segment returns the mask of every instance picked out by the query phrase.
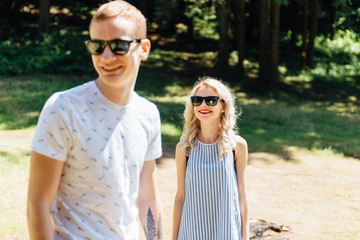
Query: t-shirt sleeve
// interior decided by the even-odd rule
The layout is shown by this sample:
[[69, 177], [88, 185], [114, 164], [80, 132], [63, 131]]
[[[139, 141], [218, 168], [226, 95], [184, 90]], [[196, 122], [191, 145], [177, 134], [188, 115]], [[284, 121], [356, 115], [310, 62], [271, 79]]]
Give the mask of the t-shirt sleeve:
[[36, 152], [57, 160], [65, 161], [67, 153], [70, 148], [71, 144], [71, 130], [69, 118], [69, 111], [66, 107], [65, 100], [57, 93], [49, 98], [40, 114], [37, 126], [33, 140], [31, 145], [31, 149]]
[[156, 159], [162, 156], [162, 151], [161, 131], [161, 124], [160, 115], [159, 111], [155, 105], [154, 106], [152, 118], [152, 125], [151, 123], [152, 129], [151, 133], [152, 132], [150, 141], [148, 149], [145, 157], [145, 161], [148, 161]]

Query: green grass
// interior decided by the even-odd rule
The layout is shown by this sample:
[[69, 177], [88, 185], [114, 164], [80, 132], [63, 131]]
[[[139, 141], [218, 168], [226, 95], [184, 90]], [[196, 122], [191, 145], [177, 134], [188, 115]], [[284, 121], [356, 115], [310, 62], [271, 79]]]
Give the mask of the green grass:
[[327, 104], [322, 102], [305, 102], [300, 105], [292, 105], [285, 102], [277, 101], [260, 101], [252, 102], [245, 99], [242, 105], [243, 111], [243, 117], [239, 122], [240, 132], [248, 141], [250, 151], [255, 152], [266, 152], [275, 153], [286, 158], [291, 158], [287, 149], [290, 147], [297, 147], [309, 150], [331, 149], [334, 153], [352, 157], [359, 157], [360, 151], [360, 140], [359, 136], [360, 132], [359, 124], [360, 126], [359, 106], [355, 106], [346, 113], [342, 112], [343, 108], [347, 108], [346, 104], [340, 104], [341, 106], [334, 107], [334, 103]]
[[[70, 88], [84, 82], [84, 78], [80, 77], [71, 77], [64, 75], [60, 76], [50, 75], [36, 75], [32, 76], [2, 77], [0, 77], [0, 129], [5, 130], [18, 129], [31, 127], [36, 124], [39, 113], [48, 97], [50, 97], [52, 93]], [[87, 79], [92, 79], [88, 77]]]
[[[289, 158], [288, 147], [297, 147], [309, 150], [331, 149], [336, 154], [353, 157], [359, 157], [360, 153], [360, 117], [358, 113], [360, 109], [359, 105], [350, 101], [339, 101], [335, 97], [335, 101], [309, 101], [296, 96], [292, 97], [291, 93], [285, 93], [277, 94], [281, 97], [260, 97], [242, 92], [241, 87], [234, 85], [234, 90], [238, 98], [238, 104], [244, 112], [238, 122], [240, 133], [249, 143], [249, 152], [256, 152], [260, 151], [277, 154], [285, 158]], [[93, 76], [71, 77], [64, 75], [36, 75], [38, 76], [6, 77], [0, 79], [0, 121], [0, 130], [7, 130], [35, 128], [39, 113], [48, 97], [54, 92], [72, 87], [94, 78]], [[154, 102], [159, 108], [162, 121], [162, 131], [164, 146], [173, 149], [178, 140], [182, 130], [183, 120], [182, 116], [185, 101], [195, 79], [178, 76], [173, 74], [144, 68], [140, 72], [136, 88], [139, 93]]]
[[29, 163], [29, 156], [26, 154], [11, 153], [13, 149], [2, 147], [0, 153], [0, 227], [0, 239], [27, 239], [26, 207], [26, 199]]
[[[242, 109], [242, 114], [238, 121], [239, 132], [248, 142], [250, 152], [265, 152], [275, 154], [286, 160], [291, 160], [292, 148], [309, 151], [316, 154], [354, 157], [360, 159], [360, 105], [357, 98], [359, 91], [355, 77], [349, 81], [339, 78], [335, 79], [336, 87], [328, 90], [334, 91], [339, 94], [318, 95], [318, 91], [329, 92], [326, 87], [314, 89], [314, 73], [308, 72], [309, 77], [306, 81], [301, 79], [303, 75], [284, 80], [285, 90], [279, 89], [263, 89], [259, 91], [247, 88], [241, 84], [231, 83], [232, 89], [236, 95], [238, 107]], [[31, 139], [40, 112], [45, 102], [52, 93], [70, 88], [95, 78], [95, 75], [75, 76], [46, 74], [11, 77], [0, 77], [0, 213], [0, 239], [27, 239], [26, 216], [26, 198], [29, 162], [29, 147]], [[197, 76], [182, 75], [150, 68], [141, 68], [136, 86], [136, 91], [156, 104], [161, 114], [163, 147], [173, 151], [182, 131], [183, 121], [182, 114], [187, 96]], [[350, 95], [345, 94], [350, 91]]]

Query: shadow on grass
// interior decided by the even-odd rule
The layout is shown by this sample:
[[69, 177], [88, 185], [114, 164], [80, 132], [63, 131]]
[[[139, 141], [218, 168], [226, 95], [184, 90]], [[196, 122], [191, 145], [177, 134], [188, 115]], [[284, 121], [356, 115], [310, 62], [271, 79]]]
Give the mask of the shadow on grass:
[[[247, 102], [246, 97], [240, 104], [243, 110], [243, 115], [239, 121], [240, 133], [248, 142], [250, 152], [266, 152], [276, 154], [286, 160], [291, 160], [292, 156], [288, 148], [293, 146], [308, 149], [329, 149], [334, 152], [359, 158], [360, 134], [360, 117], [354, 113], [360, 108], [355, 105], [355, 111], [351, 103], [338, 101], [345, 97], [346, 93], [354, 94], [358, 93], [358, 87], [354, 87], [354, 82], [349, 81], [348, 85], [331, 85], [342, 95], [332, 98], [342, 105], [340, 110], [327, 110], [335, 106], [332, 101], [324, 102], [308, 102], [304, 95], [317, 92], [313, 90], [307, 90], [303, 87], [295, 88], [296, 84], [288, 85], [284, 84], [284, 89], [277, 89], [268, 90], [261, 88], [266, 93], [261, 93], [265, 98], [252, 92], [239, 84], [232, 84], [232, 88], [240, 86], [238, 90], [245, 91], [248, 97], [256, 99], [256, 103]], [[0, 80], [0, 129], [6, 130], [26, 128], [36, 125], [38, 116], [45, 102], [52, 93], [72, 87], [95, 78], [90, 76], [72, 77], [60, 75], [42, 75], [40, 76], [8, 77]], [[136, 91], [146, 98], [166, 96], [166, 102], [155, 100], [160, 112], [163, 126], [168, 127], [163, 129], [163, 144], [166, 149], [174, 150], [181, 133], [183, 124], [182, 115], [185, 105], [173, 101], [173, 96], [182, 96], [187, 94], [196, 78], [191, 78], [151, 69], [141, 69], [136, 87]], [[319, 100], [324, 100], [334, 96], [333, 92], [326, 97], [317, 95]], [[319, 89], [326, 93], [331, 91], [320, 87], [327, 84], [319, 84]], [[327, 79], [315, 79], [314, 81], [324, 81]]]
[[352, 102], [355, 104], [360, 105], [360, 75], [350, 76], [345, 76], [341, 79], [333, 77], [314, 74], [312, 81], [303, 81], [299, 80], [295, 81], [287, 82], [279, 84], [278, 89], [274, 89], [278, 94], [280, 89], [284, 94], [295, 97], [298, 99], [316, 101], [348, 102]]
[[183, 126], [183, 119], [182, 114], [184, 110], [184, 104], [175, 103], [167, 102], [166, 103], [162, 102], [154, 102], [157, 106], [160, 112], [162, 125], [163, 125], [162, 131], [162, 135], [163, 149], [164, 149], [163, 154], [164, 157], [175, 157], [175, 149], [176, 145], [179, 141]]
[[[304, 104], [297, 106], [293, 106], [283, 102], [264, 101], [254, 104], [242, 104], [243, 115], [238, 124], [240, 128], [240, 133], [248, 142], [250, 152], [263, 152], [274, 153], [286, 160], [291, 160], [292, 157], [288, 147], [297, 147], [312, 150], [328, 150], [332, 152], [356, 158], [360, 158], [360, 141], [359, 137], [360, 131], [360, 117], [353, 112], [345, 110], [350, 109], [345, 105], [342, 106], [344, 110], [341, 115], [338, 111], [329, 111], [325, 105], [317, 106], [314, 104]], [[330, 108], [336, 106], [329, 104]]]
[[84, 82], [84, 77], [79, 77], [59, 75], [35, 75], [33, 76], [1, 77], [0, 82], [1, 89], [0, 92], [0, 129], [9, 130], [27, 128], [36, 125], [38, 116], [46, 101], [53, 93], [71, 88]]
[[[189, 77], [186, 75], [180, 74], [176, 74], [173, 72], [160, 68], [161, 69], [155, 68], [142, 67], [140, 69], [137, 81], [136, 80], [135, 91], [141, 95], [146, 97], [157, 96], [165, 96], [170, 94], [172, 96], [179, 96], [188, 94], [187, 90], [184, 93], [184, 89], [190, 86], [190, 88], [197, 79], [197, 77]], [[167, 88], [172, 86], [178, 86], [178, 91], [172, 92]]]

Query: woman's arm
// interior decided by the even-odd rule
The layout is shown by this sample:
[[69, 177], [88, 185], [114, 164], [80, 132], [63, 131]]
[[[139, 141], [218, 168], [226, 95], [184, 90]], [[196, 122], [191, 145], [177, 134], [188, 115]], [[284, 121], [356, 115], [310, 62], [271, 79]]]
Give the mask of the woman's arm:
[[186, 161], [186, 157], [184, 152], [180, 143], [178, 143], [176, 147], [175, 159], [176, 163], [177, 173], [177, 191], [174, 203], [173, 218], [172, 240], [176, 240], [178, 236], [178, 233], [181, 219], [182, 215], [183, 206], [185, 199], [185, 183]]
[[241, 220], [242, 240], [249, 240], [249, 227], [248, 204], [247, 194], [246, 181], [246, 167], [248, 159], [248, 151], [247, 144], [246, 140], [238, 136], [236, 139], [235, 161], [235, 165], [237, 177], [238, 188], [239, 196], [239, 200], [241, 211]]

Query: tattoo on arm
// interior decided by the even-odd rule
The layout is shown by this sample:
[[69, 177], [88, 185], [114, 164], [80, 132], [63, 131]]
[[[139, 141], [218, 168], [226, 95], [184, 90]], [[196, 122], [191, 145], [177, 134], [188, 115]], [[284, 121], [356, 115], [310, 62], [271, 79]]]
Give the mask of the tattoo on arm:
[[158, 223], [158, 230], [156, 233], [155, 220], [155, 219], [152, 212], [150, 208], [149, 209], [147, 215], [147, 223], [145, 227], [144, 225], [144, 229], [145, 235], [147, 240], [155, 240], [155, 238], [157, 235], [159, 240], [163, 238], [162, 220], [161, 215], [159, 216]]
[[150, 207], [147, 214], [147, 222], [145, 231], [146, 239], [149, 240], [154, 240], [155, 238], [155, 233], [156, 235], [155, 228], [155, 220], [151, 210], [150, 211]]

